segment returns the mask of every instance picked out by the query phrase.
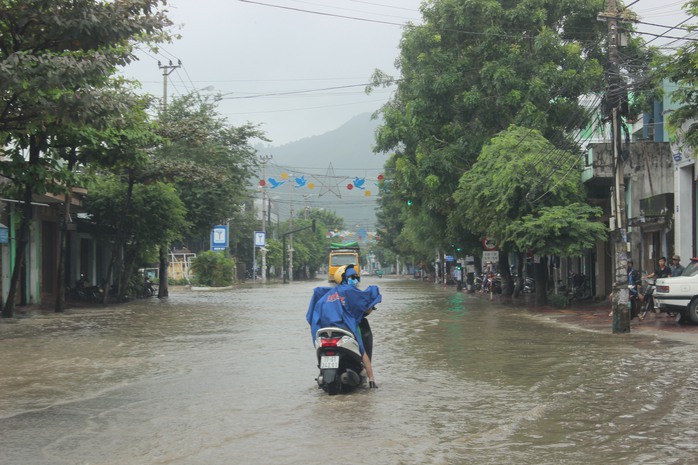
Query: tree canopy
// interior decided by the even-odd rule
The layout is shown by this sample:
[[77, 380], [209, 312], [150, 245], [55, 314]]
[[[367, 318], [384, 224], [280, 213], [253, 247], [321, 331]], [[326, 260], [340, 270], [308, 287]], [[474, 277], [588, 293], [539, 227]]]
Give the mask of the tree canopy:
[[[673, 94], [671, 99], [680, 106], [669, 115], [668, 119], [675, 131], [680, 132], [684, 143], [694, 149], [698, 148], [698, 94], [695, 90], [698, 86], [698, 44], [694, 41], [687, 41], [685, 45], [679, 48], [673, 58], [662, 65], [663, 72], [659, 73], [659, 77], [664, 77], [678, 84], [678, 88]], [[687, 1], [684, 7], [689, 14], [698, 16], [698, 0]], [[690, 27], [692, 31], [697, 30], [698, 24]]]
[[34, 194], [65, 193], [72, 184], [71, 180], [78, 147], [85, 143], [91, 129], [99, 131], [110, 125], [118, 125], [119, 118], [128, 117], [142, 102], [123, 79], [113, 77], [116, 70], [134, 59], [133, 49], [137, 43], [155, 43], [169, 39], [167, 28], [171, 25], [164, 10], [165, 0], [124, 0], [116, 2], [88, 0], [2, 0], [0, 11], [0, 141], [0, 171], [10, 182], [2, 186], [11, 191], [9, 195], [23, 200], [21, 221], [17, 237], [17, 255], [3, 316], [11, 316], [21, 268], [29, 238], [29, 229], [32, 213], [31, 201]]
[[424, 5], [424, 25], [407, 29], [403, 36], [398, 64], [402, 76], [394, 80], [378, 71], [373, 78], [376, 86], [396, 83], [395, 97], [381, 110], [385, 122], [378, 132], [376, 150], [392, 151], [396, 159], [391, 188], [394, 195], [404, 201], [413, 199], [412, 212], [416, 215], [423, 209], [431, 220], [427, 237], [443, 237], [445, 244], [451, 240], [442, 233], [448, 230], [448, 217], [455, 210], [452, 194], [461, 174], [473, 165], [484, 143], [513, 123], [536, 129], [560, 147], [572, 147], [570, 132], [587, 124], [589, 113], [580, 103], [579, 96], [602, 86], [603, 66], [599, 58], [605, 31], [595, 18], [603, 6], [603, 1], [518, 2], [441, 0]]
[[[463, 175], [454, 196], [460, 207], [459, 215], [466, 227], [482, 236], [495, 237], [503, 250], [525, 251], [531, 249], [538, 254], [559, 254], [563, 256], [579, 255], [583, 249], [591, 247], [597, 239], [605, 239], [605, 225], [591, 220], [600, 214], [600, 209], [591, 207], [585, 203], [585, 192], [579, 175], [580, 157], [570, 152], [557, 149], [537, 131], [513, 126], [496, 136], [485, 146], [473, 167]], [[554, 154], [554, 167], [548, 163], [541, 163], [543, 154]]]
[[[580, 201], [576, 192], [573, 201], [558, 194], [570, 188], [568, 180], [555, 187], [547, 183], [544, 188], [537, 174], [561, 180], [569, 165], [556, 163], [560, 152], [579, 153], [579, 133], [592, 126], [593, 119], [604, 114], [608, 102], [602, 98], [609, 72], [607, 53], [608, 26], [596, 18], [606, 7], [604, 0], [518, 1], [492, 0], [436, 0], [422, 5], [423, 23], [405, 29], [400, 46], [400, 56], [396, 63], [401, 76], [394, 78], [379, 70], [374, 73], [372, 87], [397, 86], [393, 97], [380, 111], [384, 121], [376, 136], [376, 151], [393, 153], [386, 167], [379, 220], [386, 244], [419, 252], [424, 244], [444, 251], [456, 242], [466, 250], [477, 250], [482, 233], [496, 229], [505, 238], [504, 224], [516, 213], [507, 209], [524, 209], [515, 218], [540, 212], [540, 208]], [[540, 145], [536, 163], [523, 171], [514, 186], [504, 186], [494, 178], [499, 190], [482, 184], [469, 173], [479, 164], [484, 145], [513, 125], [524, 130], [508, 133], [523, 136], [508, 147], [518, 153], [518, 144], [530, 145], [534, 139]], [[622, 90], [651, 88], [656, 82], [648, 77], [651, 62], [658, 52], [645, 46], [641, 38], [631, 35], [620, 60]], [[465, 216], [484, 196], [495, 202], [497, 216]], [[474, 181], [480, 188], [467, 190], [473, 197], [452, 194]], [[507, 170], [523, 161], [506, 158], [512, 163], [496, 167]], [[635, 98], [636, 106], [646, 105], [648, 99]], [[528, 203], [544, 194], [534, 209]], [[525, 181], [534, 188], [532, 192], [523, 191]], [[623, 22], [623, 29], [632, 32], [631, 24]], [[578, 163], [574, 172], [566, 177], [578, 177]], [[540, 136], [528, 139], [529, 131]]]
[[217, 112], [218, 98], [214, 99], [195, 93], [173, 99], [161, 119], [159, 132], [166, 142], [159, 148], [153, 161], [158, 170], [173, 182], [187, 209], [187, 219], [193, 226], [193, 233], [207, 235], [213, 225], [226, 223], [237, 215], [249, 197], [248, 184], [258, 166], [256, 152], [250, 144], [253, 139], [267, 140], [259, 129], [251, 123], [237, 127], [230, 124]]

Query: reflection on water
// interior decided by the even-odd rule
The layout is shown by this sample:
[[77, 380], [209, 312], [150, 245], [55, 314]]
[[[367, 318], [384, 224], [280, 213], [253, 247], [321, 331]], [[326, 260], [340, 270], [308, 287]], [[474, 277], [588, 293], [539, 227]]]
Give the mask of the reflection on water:
[[169, 301], [146, 300], [116, 308], [84, 310], [0, 323], [0, 424], [3, 440], [3, 464], [178, 464], [285, 463], [309, 464], [333, 462], [387, 464], [406, 463], [480, 464], [693, 463], [696, 452], [696, 399], [698, 351], [695, 346], [641, 335], [620, 335], [569, 328], [532, 313], [423, 282], [373, 278], [384, 294], [383, 303], [370, 317], [376, 340], [374, 362], [379, 388], [331, 398], [315, 387], [316, 369], [310, 334], [304, 319], [311, 288], [324, 282], [258, 286], [217, 293], [172, 292]]

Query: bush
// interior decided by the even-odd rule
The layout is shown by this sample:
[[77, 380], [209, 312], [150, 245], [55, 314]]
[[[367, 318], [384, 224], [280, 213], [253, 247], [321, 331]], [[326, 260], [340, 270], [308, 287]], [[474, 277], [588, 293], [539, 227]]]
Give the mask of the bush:
[[194, 274], [193, 281], [197, 284], [214, 287], [222, 287], [232, 285], [235, 267], [235, 260], [220, 252], [207, 251], [198, 254], [196, 258], [192, 261], [191, 270]]
[[547, 295], [549, 305], [550, 305], [556, 308], [565, 308], [569, 307], [570, 303], [569, 298], [565, 295], [552, 293]]

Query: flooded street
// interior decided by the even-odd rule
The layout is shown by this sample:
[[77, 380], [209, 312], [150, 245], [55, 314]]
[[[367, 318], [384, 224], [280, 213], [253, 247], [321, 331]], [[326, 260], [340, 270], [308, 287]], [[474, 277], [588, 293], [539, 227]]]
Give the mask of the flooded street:
[[375, 339], [374, 368], [379, 389], [331, 397], [315, 387], [316, 360], [305, 315], [312, 288], [323, 282], [261, 285], [220, 292], [172, 292], [166, 302], [150, 299], [105, 309], [75, 309], [63, 315], [45, 314], [0, 323], [0, 428], [2, 443], [0, 461], [3, 465], [112, 464], [314, 464], [337, 463], [403, 464], [693, 464], [698, 451], [698, 345], [636, 333], [621, 335], [592, 331], [561, 325], [544, 316], [430, 284], [409, 280], [366, 278], [362, 284], [379, 284], [384, 301], [370, 317]]

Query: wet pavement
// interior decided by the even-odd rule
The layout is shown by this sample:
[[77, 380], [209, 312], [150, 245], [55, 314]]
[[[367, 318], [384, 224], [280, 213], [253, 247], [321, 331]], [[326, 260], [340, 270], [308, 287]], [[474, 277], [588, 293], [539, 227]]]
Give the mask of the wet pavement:
[[315, 387], [316, 362], [305, 317], [310, 291], [324, 282], [241, 286], [224, 292], [196, 292], [173, 289], [168, 300], [149, 299], [107, 308], [74, 308], [62, 315], [33, 310], [28, 317], [0, 322], [0, 424], [2, 465], [111, 464], [324, 464], [331, 462], [386, 464], [549, 464], [618, 463], [675, 464], [694, 463], [698, 445], [696, 393], [698, 389], [698, 326], [677, 326], [671, 318], [651, 315], [624, 335], [612, 335], [608, 306], [602, 303], [565, 309], [535, 309], [522, 302], [510, 304], [428, 283], [387, 278], [364, 279], [364, 284], [380, 285], [384, 301], [370, 317], [376, 339], [374, 362], [379, 389], [331, 397]]

